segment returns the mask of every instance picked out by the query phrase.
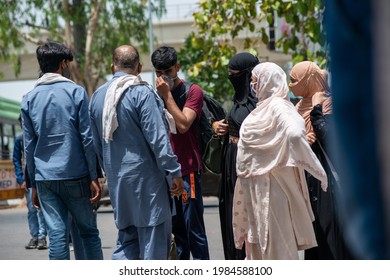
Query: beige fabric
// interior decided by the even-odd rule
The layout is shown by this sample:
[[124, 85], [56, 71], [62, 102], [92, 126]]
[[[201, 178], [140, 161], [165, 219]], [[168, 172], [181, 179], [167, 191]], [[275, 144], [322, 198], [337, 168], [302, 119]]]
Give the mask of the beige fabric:
[[131, 86], [142, 83], [140, 76], [130, 75], [126, 75], [118, 78], [111, 83], [106, 93], [105, 98], [103, 109], [102, 119], [103, 127], [103, 137], [106, 143], [113, 140], [113, 132], [118, 128], [117, 114], [116, 107], [123, 93]]
[[71, 80], [66, 78], [60, 74], [56, 73], [47, 73], [43, 75], [35, 82], [34, 88], [38, 86], [39, 85], [47, 84], [51, 84], [59, 82], [68, 82], [75, 83]]
[[[109, 87], [106, 94], [103, 109], [102, 119], [103, 127], [103, 137], [106, 143], [113, 140], [113, 134], [118, 127], [116, 107], [122, 95], [129, 87], [134, 86], [139, 84], [143, 84], [148, 85], [148, 83], [142, 80], [140, 75], [136, 75], [138, 76], [128, 74], [128, 75], [121, 76], [112, 82]], [[172, 133], [176, 134], [176, 128], [173, 116], [165, 109], [163, 109], [163, 114]], [[162, 101], [156, 92], [151, 88], [151, 89], [157, 96], [158, 100]]]
[[[314, 218], [308, 197], [306, 182], [304, 174], [297, 168], [284, 167], [270, 173], [270, 186], [269, 193], [264, 194], [263, 189], [256, 177], [249, 179], [244, 179], [243, 182], [250, 185], [242, 185], [239, 177], [239, 182], [236, 186], [238, 189], [233, 207], [233, 215], [240, 218], [233, 225], [235, 236], [240, 236], [240, 242], [235, 246], [242, 246], [242, 242], [246, 240], [246, 257], [248, 260], [261, 259], [267, 260], [284, 259], [299, 259], [298, 250], [303, 250], [317, 246], [314, 231], [312, 225]], [[259, 218], [259, 214], [255, 215], [254, 213], [261, 213], [261, 209], [264, 209], [263, 204], [265, 198], [269, 199], [269, 213], [268, 217], [269, 231], [265, 233], [263, 229], [264, 226]], [[263, 251], [259, 241], [261, 234], [268, 234], [266, 250]], [[240, 213], [249, 213], [248, 217]], [[252, 210], [257, 208], [257, 212]], [[248, 232], [246, 237], [244, 232]]]
[[[310, 112], [313, 106], [312, 101], [312, 97], [315, 93], [319, 92], [323, 92], [330, 93], [330, 89], [328, 83], [328, 72], [319, 68], [314, 62], [308, 61], [305, 61], [295, 64], [290, 73], [290, 82], [289, 86], [294, 95], [302, 97], [302, 99], [295, 105], [299, 113], [305, 120], [306, 132], [308, 134], [315, 134], [310, 120]], [[332, 114], [331, 98], [327, 98], [323, 105], [323, 114]]]
[[[236, 167], [238, 178], [234, 195], [234, 206], [233, 224], [237, 225], [245, 220], [257, 222], [234, 230], [234, 236], [237, 248], [241, 247], [243, 241], [247, 239], [252, 243], [259, 243], [262, 253], [265, 254], [269, 240], [273, 236], [269, 236], [269, 213], [271, 203], [276, 203], [270, 199], [271, 175], [278, 177], [278, 172], [286, 167], [297, 169], [299, 174], [298, 187], [290, 184], [294, 178], [289, 176], [284, 183], [279, 183], [283, 189], [296, 187], [299, 191], [305, 206], [308, 202], [308, 197], [306, 183], [301, 176], [305, 169], [322, 182], [322, 187], [325, 191], [327, 187], [327, 180], [326, 173], [305, 139], [305, 126], [302, 118], [289, 100], [287, 83], [285, 73], [280, 67], [273, 63], [266, 62], [258, 65], [252, 70], [252, 75], [255, 79], [254, 89], [259, 100], [257, 106], [247, 117], [241, 126], [238, 146]], [[251, 199], [250, 207], [245, 211], [239, 207], [240, 195], [246, 195], [245, 204]], [[295, 240], [297, 234], [294, 230], [294, 235], [285, 237]], [[309, 228], [302, 228], [303, 232], [312, 230], [311, 223]], [[279, 220], [288, 219], [288, 217], [278, 217]], [[312, 213], [306, 213], [310, 217]]]

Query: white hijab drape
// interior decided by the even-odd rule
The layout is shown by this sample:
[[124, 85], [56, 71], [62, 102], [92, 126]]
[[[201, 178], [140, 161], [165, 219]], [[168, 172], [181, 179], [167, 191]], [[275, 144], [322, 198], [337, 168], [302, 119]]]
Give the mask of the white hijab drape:
[[[280, 167], [297, 167], [302, 174], [304, 169], [320, 180], [323, 190], [327, 190], [327, 179], [326, 174], [320, 163], [305, 139], [305, 123], [289, 99], [287, 82], [285, 73], [279, 66], [273, 63], [267, 62], [258, 65], [253, 69], [252, 74], [255, 79], [254, 90], [259, 101], [256, 108], [250, 113], [241, 126], [238, 147], [236, 168], [239, 179], [243, 180], [255, 177], [262, 186], [261, 211], [255, 213], [256, 219], [260, 219], [257, 224], [261, 225], [259, 236], [261, 248], [264, 254], [268, 238], [268, 220], [270, 177], [270, 173]], [[235, 232], [235, 240], [242, 240], [245, 233], [238, 228]], [[240, 245], [236, 241], [236, 246]]]

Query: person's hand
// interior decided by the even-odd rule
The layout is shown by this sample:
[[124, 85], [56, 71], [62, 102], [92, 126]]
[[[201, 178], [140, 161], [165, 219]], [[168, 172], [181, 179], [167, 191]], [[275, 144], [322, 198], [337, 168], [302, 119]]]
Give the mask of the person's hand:
[[228, 131], [229, 126], [225, 121], [223, 118], [222, 120], [213, 122], [212, 124], [212, 128], [215, 134], [217, 134], [219, 136], [225, 135]]
[[101, 197], [102, 189], [99, 183], [98, 179], [94, 179], [96, 180], [92, 180], [90, 184], [91, 197], [90, 199], [91, 203], [95, 203], [99, 201]]
[[25, 181], [20, 184], [20, 188], [24, 190], [25, 193], [28, 193], [29, 191], [29, 190], [26, 186], [26, 182]]
[[172, 184], [172, 188], [170, 190], [171, 196], [180, 196], [182, 193], [184, 189], [184, 185], [183, 180], [180, 176], [179, 178], [173, 178]]
[[326, 92], [319, 92], [315, 93], [312, 97], [312, 105], [314, 106], [320, 104], [322, 105], [324, 101], [328, 98]]
[[310, 133], [306, 134], [306, 139], [311, 146], [316, 140], [316, 137], [314, 132], [308, 132]]
[[167, 100], [170, 90], [169, 85], [162, 77], [162, 76], [158, 77], [157, 76], [156, 83], [156, 89], [159, 94], [164, 100], [165, 101]]
[[40, 203], [38, 198], [38, 194], [36, 188], [32, 187], [31, 190], [32, 188], [31, 200], [33, 205], [36, 209], [40, 209]]

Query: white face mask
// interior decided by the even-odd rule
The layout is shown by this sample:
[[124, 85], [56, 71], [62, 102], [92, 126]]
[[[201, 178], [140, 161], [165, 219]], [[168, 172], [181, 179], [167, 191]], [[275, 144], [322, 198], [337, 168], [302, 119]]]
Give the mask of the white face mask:
[[170, 91], [171, 89], [172, 91], [174, 84], [174, 80], [178, 77], [174, 78], [170, 78], [169, 76], [165, 75], [161, 75], [162, 78], [168, 83]]

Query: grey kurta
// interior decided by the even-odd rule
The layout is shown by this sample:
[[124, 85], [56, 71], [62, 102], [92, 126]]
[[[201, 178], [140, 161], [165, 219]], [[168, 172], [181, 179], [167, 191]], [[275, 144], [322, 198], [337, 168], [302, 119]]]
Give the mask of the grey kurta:
[[[132, 226], [141, 227], [158, 225], [171, 218], [171, 214], [169, 198], [169, 190], [165, 176], [181, 177], [180, 166], [177, 162], [177, 158], [173, 153], [162, 115], [162, 105], [157, 96], [150, 86], [142, 84], [133, 86], [126, 90], [117, 106], [117, 114], [119, 126], [113, 135], [113, 141], [105, 142], [102, 137], [102, 113], [106, 91], [112, 80], [99, 88], [92, 97], [90, 104], [90, 115], [94, 141], [98, 156], [106, 175], [111, 200], [114, 211], [115, 222], [119, 230]], [[115, 73], [113, 80], [126, 74], [122, 73]]]

